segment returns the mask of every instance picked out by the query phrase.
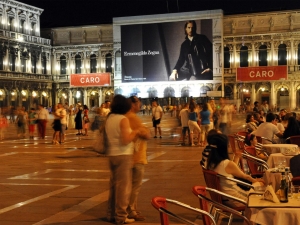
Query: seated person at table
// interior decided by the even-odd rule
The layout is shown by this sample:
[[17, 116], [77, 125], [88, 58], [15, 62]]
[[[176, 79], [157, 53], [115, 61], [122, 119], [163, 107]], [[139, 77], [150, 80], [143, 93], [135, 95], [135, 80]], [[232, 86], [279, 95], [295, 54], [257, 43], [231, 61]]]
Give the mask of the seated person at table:
[[292, 136], [300, 135], [300, 129], [297, 121], [295, 117], [289, 117], [288, 119], [288, 123], [286, 128], [284, 132], [283, 133], [283, 138], [288, 140], [285, 141], [287, 142], [285, 143], [290, 144], [290, 140], [286, 138], [288, 138]]
[[248, 114], [246, 118], [246, 128], [245, 126], [246, 131], [248, 131], [250, 133], [256, 130], [257, 128], [257, 123], [256, 125], [257, 121], [254, 119], [254, 115], [252, 114]]
[[[250, 181], [251, 183], [260, 182], [262, 183], [257, 185], [263, 185], [263, 179], [253, 179], [250, 175], [244, 174], [238, 166], [234, 162], [229, 159], [228, 148], [227, 149], [228, 143], [228, 139], [226, 135], [220, 134], [216, 134], [211, 137], [211, 141], [210, 145], [212, 148], [208, 159], [207, 168], [227, 177], [234, 177], [244, 179]], [[226, 179], [221, 178], [220, 183], [221, 191], [228, 194], [241, 199], [247, 201], [248, 192], [244, 190], [237, 186], [237, 183]], [[225, 204], [232, 207], [241, 206], [236, 202], [230, 201], [226, 201]]]
[[207, 169], [207, 160], [209, 156], [211, 149], [210, 142], [212, 141], [210, 140], [213, 135], [218, 133], [222, 134], [220, 133], [222, 132], [216, 129], [213, 129], [209, 131], [207, 135], [207, 141], [208, 145], [205, 148], [202, 153], [202, 160], [201, 158], [200, 164], [203, 168]]
[[[245, 138], [245, 140], [244, 141], [247, 146], [251, 146], [255, 147], [258, 143], [256, 136], [253, 134], [248, 134]], [[262, 152], [261, 152], [258, 150], [256, 150], [256, 155], [257, 157], [266, 161], [267, 160], [267, 156]]]
[[300, 155], [295, 155], [297, 156], [293, 156], [290, 160], [290, 170], [292, 174], [293, 178], [294, 177], [300, 176]]
[[[273, 113], [268, 113], [266, 117], [266, 122], [259, 125], [256, 131], [253, 131], [252, 134], [254, 134], [257, 136], [265, 137], [266, 138], [272, 141], [274, 141], [274, 135], [275, 135], [280, 138], [284, 137], [283, 136], [282, 132], [280, 132], [276, 125], [275, 116]], [[270, 142], [265, 140], [263, 140], [263, 144], [270, 144]]]

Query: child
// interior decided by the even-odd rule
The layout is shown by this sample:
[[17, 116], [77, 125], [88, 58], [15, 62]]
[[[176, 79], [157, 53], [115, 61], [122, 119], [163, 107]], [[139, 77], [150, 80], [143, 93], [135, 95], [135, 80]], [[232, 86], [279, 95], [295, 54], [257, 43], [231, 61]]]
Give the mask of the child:
[[3, 140], [4, 138], [4, 130], [7, 126], [8, 128], [8, 123], [7, 119], [4, 115], [0, 114], [0, 140]]
[[36, 121], [37, 123], [35, 109], [33, 108], [31, 108], [30, 111], [28, 118], [29, 128], [29, 133], [30, 139], [34, 139], [34, 136]]

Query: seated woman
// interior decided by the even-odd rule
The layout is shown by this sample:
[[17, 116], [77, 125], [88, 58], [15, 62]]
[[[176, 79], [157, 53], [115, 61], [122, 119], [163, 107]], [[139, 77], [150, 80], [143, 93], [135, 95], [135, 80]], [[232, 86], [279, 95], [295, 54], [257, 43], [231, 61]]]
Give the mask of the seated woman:
[[283, 133], [283, 138], [288, 140], [285, 141], [287, 142], [285, 143], [290, 144], [290, 140], [286, 138], [288, 138], [292, 136], [300, 135], [300, 129], [297, 121], [295, 117], [294, 118], [293, 116], [288, 118], [288, 123], [286, 128], [284, 132]]
[[[246, 136], [244, 141], [246, 145], [250, 146], [254, 146], [254, 147], [256, 146], [258, 142], [256, 136], [254, 134], [250, 134]], [[256, 155], [257, 157], [266, 161], [268, 159], [267, 157], [264, 153], [259, 151], [258, 149], [256, 152]]]
[[[262, 179], [253, 179], [250, 175], [244, 174], [238, 166], [234, 162], [229, 159], [228, 150], [227, 145], [228, 147], [228, 139], [226, 135], [220, 134], [216, 134], [211, 137], [210, 142], [211, 149], [208, 160], [207, 168], [227, 177], [234, 177], [244, 179], [250, 181], [251, 183], [260, 182], [262, 186], [264, 182]], [[248, 191], [245, 191], [236, 185], [238, 183], [225, 179], [220, 178], [220, 183], [221, 191], [222, 191], [233, 196], [247, 201]], [[226, 205], [233, 207], [241, 206], [236, 202], [230, 201], [226, 201]]]
[[257, 128], [257, 122], [254, 118], [254, 115], [252, 114], [248, 114], [246, 118], [246, 131], [248, 131], [250, 133], [256, 130]]

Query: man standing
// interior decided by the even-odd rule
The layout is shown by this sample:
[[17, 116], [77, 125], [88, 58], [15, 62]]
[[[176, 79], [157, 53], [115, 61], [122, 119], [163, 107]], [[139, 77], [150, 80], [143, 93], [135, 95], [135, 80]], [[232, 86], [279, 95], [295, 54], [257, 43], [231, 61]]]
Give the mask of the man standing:
[[162, 138], [161, 134], [161, 130], [160, 123], [162, 118], [163, 112], [162, 108], [159, 106], [156, 100], [155, 99], [152, 103], [152, 114], [153, 126], [155, 129], [155, 134], [154, 138], [157, 138], [157, 129], [159, 132], [160, 138]]
[[190, 132], [188, 124], [189, 116], [188, 108], [189, 104], [187, 103], [185, 103], [183, 109], [180, 111], [179, 116], [181, 122], [182, 130], [182, 144], [180, 145], [185, 146], [186, 131], [187, 133], [188, 131], [188, 137], [190, 137]]
[[63, 103], [58, 103], [58, 110], [56, 110], [56, 116], [60, 117], [61, 128], [60, 133], [60, 143], [64, 143], [65, 138], [65, 134], [67, 123], [67, 119], [66, 121], [67, 116], [66, 115], [66, 111], [62, 104]]
[[229, 115], [230, 111], [229, 107], [226, 103], [226, 99], [222, 97], [221, 99], [220, 97], [220, 101], [219, 118], [220, 122], [219, 124], [219, 128], [222, 133], [223, 134], [227, 135], [228, 133], [228, 127]]
[[39, 104], [38, 107], [39, 110], [37, 114], [37, 121], [39, 136], [40, 138], [45, 139], [46, 129], [47, 121], [48, 123], [49, 114], [48, 110], [46, 110], [42, 104]]
[[255, 101], [254, 104], [253, 112], [257, 112], [258, 114], [259, 110], [259, 105], [258, 101]]
[[69, 119], [70, 112], [70, 108], [68, 104], [68, 102], [65, 102], [64, 108], [66, 112], [66, 118], [65, 116], [66, 124], [66, 129], [65, 127], [66, 131], [68, 129]]
[[112, 102], [108, 101], [105, 101], [105, 108], [103, 108], [103, 112], [105, 115], [106, 116], [109, 114], [110, 110], [110, 103]]
[[169, 78], [170, 81], [179, 80], [213, 80], [212, 71], [212, 45], [208, 38], [204, 35], [196, 33], [196, 22], [193, 20], [185, 22], [184, 31], [186, 36], [185, 41], [182, 43], [178, 60], [174, 68], [172, 73]]
[[131, 103], [131, 108], [129, 112], [125, 115], [128, 119], [130, 124], [131, 129], [134, 130], [138, 129], [140, 132], [139, 136], [134, 143], [135, 149], [133, 156], [132, 180], [132, 189], [130, 197], [129, 205], [127, 209], [129, 219], [133, 219], [136, 221], [141, 221], [145, 220], [145, 217], [137, 213], [137, 201], [138, 195], [140, 191], [142, 183], [142, 180], [144, 176], [144, 168], [147, 163], [147, 153], [146, 155], [147, 147], [147, 141], [150, 137], [150, 131], [142, 123], [141, 119], [136, 115], [140, 110], [141, 102], [136, 96], [132, 96], [129, 98]]

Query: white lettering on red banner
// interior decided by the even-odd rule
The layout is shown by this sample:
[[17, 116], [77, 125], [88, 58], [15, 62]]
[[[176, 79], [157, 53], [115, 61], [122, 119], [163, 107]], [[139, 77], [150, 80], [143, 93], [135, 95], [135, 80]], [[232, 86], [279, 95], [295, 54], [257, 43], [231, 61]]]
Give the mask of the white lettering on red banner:
[[236, 80], [239, 81], [251, 81], [249, 82], [257, 81], [261, 81], [280, 80], [286, 80], [287, 78], [287, 66], [263, 66], [261, 67], [243, 67], [237, 68]]

